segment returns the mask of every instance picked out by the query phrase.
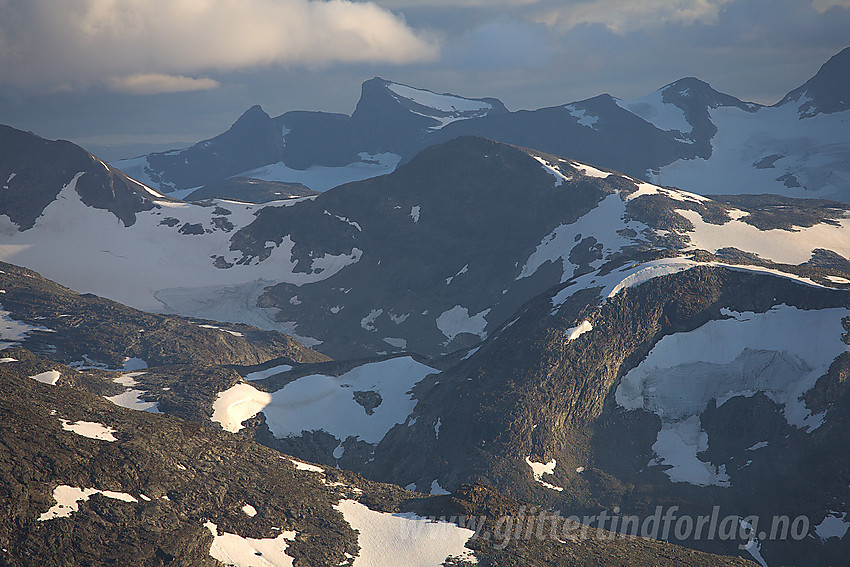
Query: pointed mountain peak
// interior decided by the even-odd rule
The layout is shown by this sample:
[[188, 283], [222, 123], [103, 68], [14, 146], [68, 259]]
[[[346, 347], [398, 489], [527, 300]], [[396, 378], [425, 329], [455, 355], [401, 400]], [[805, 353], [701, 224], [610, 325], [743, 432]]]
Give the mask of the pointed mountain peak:
[[429, 130], [437, 130], [449, 123], [464, 119], [482, 117], [495, 112], [508, 112], [503, 103], [496, 98], [468, 98], [448, 93], [439, 93], [390, 81], [378, 76], [362, 83], [361, 97], [352, 118], [356, 121], [376, 112], [413, 115], [413, 119], [423, 123]]
[[260, 105], [254, 105], [244, 112], [237, 121], [237, 123], [242, 121], [262, 119], [269, 119], [270, 117], [262, 108]]
[[817, 74], [800, 87], [788, 93], [776, 106], [781, 106], [787, 104], [797, 104], [801, 118], [811, 117], [821, 113], [828, 114], [844, 111], [850, 109], [850, 47], [847, 47], [829, 59], [820, 69]]

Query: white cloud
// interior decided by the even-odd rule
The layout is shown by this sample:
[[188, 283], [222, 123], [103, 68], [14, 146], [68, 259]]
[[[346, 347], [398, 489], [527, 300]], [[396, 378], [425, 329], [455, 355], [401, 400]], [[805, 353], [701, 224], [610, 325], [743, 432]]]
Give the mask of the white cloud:
[[[397, 64], [435, 60], [440, 50], [434, 37], [411, 28], [400, 17], [372, 3], [337, 0], [67, 0], [0, 0], [0, 82], [29, 86], [83, 85], [110, 81], [110, 76], [149, 76], [146, 83], [164, 85], [168, 82], [152, 75], [196, 75], [213, 71], [232, 71], [268, 65], [295, 65], [318, 66], [336, 63], [380, 62]], [[184, 76], [171, 82], [172, 87], [191, 86], [191, 80]], [[194, 85], [210, 87], [210, 83]]]
[[850, 0], [812, 0], [812, 8], [820, 14], [822, 14], [835, 7], [850, 9]]
[[697, 22], [713, 24], [718, 22], [722, 8], [735, 0], [592, 0], [585, 2], [577, 2], [541, 10], [537, 14], [535, 19], [552, 27], [567, 30], [581, 24], [600, 24], [617, 34], [656, 28], [668, 24], [691, 25]]
[[139, 95], [210, 90], [220, 87], [219, 81], [208, 78], [195, 78], [178, 75], [150, 73], [146, 74], [135, 74], [127, 76], [110, 78], [108, 82], [109, 86], [113, 91]]

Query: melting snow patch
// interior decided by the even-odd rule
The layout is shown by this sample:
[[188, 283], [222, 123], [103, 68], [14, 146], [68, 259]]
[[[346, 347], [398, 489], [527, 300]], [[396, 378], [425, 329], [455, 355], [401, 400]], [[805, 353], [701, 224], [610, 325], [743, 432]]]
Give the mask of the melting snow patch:
[[474, 531], [459, 527], [453, 523], [431, 521], [412, 513], [388, 513], [376, 512], [354, 500], [341, 500], [335, 507], [358, 534], [359, 555], [355, 559], [352, 567], [382, 567], [391, 565], [395, 567], [437, 567], [444, 564], [448, 557], [456, 557], [468, 562], [478, 563], [473, 552], [464, 545], [474, 535]]
[[406, 339], [402, 338], [390, 337], [384, 337], [383, 341], [392, 346], [398, 349], [407, 349], [407, 343]]
[[274, 538], [244, 538], [236, 534], [223, 532], [220, 536], [216, 525], [212, 522], [207, 522], [203, 525], [213, 534], [214, 539], [209, 551], [210, 556], [227, 565], [238, 567], [293, 567], [293, 558], [285, 553], [290, 541], [294, 540], [297, 532], [291, 531], [284, 531]]
[[220, 423], [223, 429], [235, 433], [242, 429], [242, 422], [254, 416], [271, 403], [272, 396], [255, 388], [241, 381], [228, 389], [219, 393], [213, 405], [213, 413], [211, 420]]
[[252, 517], [256, 516], [257, 512], [255, 508], [251, 505], [246, 503], [242, 508], [243, 513], [244, 513], [249, 516]]
[[135, 371], [144, 369], [149, 367], [148, 366], [147, 362], [139, 358], [125, 357], [123, 366], [123, 370], [130, 371]]
[[489, 308], [470, 317], [468, 309], [457, 304], [456, 306], [442, 313], [436, 320], [437, 327], [450, 341], [455, 338], [458, 334], [467, 333], [477, 335], [482, 339], [486, 338], [487, 334], [485, 330], [487, 323], [485, 318], [490, 310]]
[[43, 372], [29, 377], [45, 384], [56, 385], [60, 377], [59, 371], [53, 370]]
[[541, 163], [544, 170], [555, 177], [555, 181], [554, 186], [557, 187], [562, 185], [564, 181], [571, 181], [571, 177], [566, 176], [558, 169], [554, 167], [548, 162], [542, 158], [537, 156], [531, 156]]
[[547, 463], [539, 463], [531, 461], [530, 456], [526, 457], [525, 461], [532, 470], [533, 476], [535, 481], [550, 489], [557, 491], [561, 491], [564, 489], [542, 480], [543, 474], [553, 474], [556, 466], [556, 460], [552, 459]]
[[585, 320], [579, 325], [574, 327], [568, 328], [565, 332], [568, 342], [573, 340], [585, 333], [594, 329], [589, 321]]
[[850, 521], [847, 521], [847, 513], [830, 511], [823, 521], [815, 527], [815, 532], [822, 541], [833, 537], [843, 539], [847, 533], [850, 526]]
[[218, 326], [207, 324], [200, 324], [199, 327], [209, 329], [214, 329], [222, 331], [238, 337], [242, 337], [243, 335], [242, 333], [222, 328]]
[[260, 380], [282, 373], [292, 370], [293, 366], [284, 364], [263, 370], [258, 371], [247, 374], [244, 379], [248, 381]]
[[71, 423], [64, 419], [60, 419], [63, 430], [70, 431], [84, 437], [112, 442], [118, 440], [114, 436], [115, 430], [102, 424], [95, 422], [79, 421]]
[[725, 465], [716, 466], [698, 459], [697, 454], [708, 449], [708, 435], [701, 428], [701, 422], [698, 416], [692, 416], [687, 419], [676, 423], [663, 423], [656, 440], [652, 447], [657, 457], [651, 464], [669, 465], [673, 468], [664, 471], [672, 482], [684, 482], [700, 486], [707, 486], [712, 485], [724, 487], [730, 486], [729, 477], [725, 470]]
[[578, 109], [573, 104], [563, 107], [569, 111], [570, 115], [576, 118], [578, 124], [592, 129], [596, 129], [595, 125], [598, 121], [598, 116], [587, 114], [587, 109]]
[[313, 465], [306, 463], [300, 461], [295, 459], [289, 458], [289, 459], [296, 468], [298, 470], [321, 473], [324, 474], [324, 469], [318, 466]]
[[827, 275], [826, 278], [833, 283], [844, 284], [850, 284], [850, 279], [844, 278], [839, 276]]
[[468, 272], [468, 264], [467, 264], [453, 276], [450, 276], [450, 277], [446, 279], [446, 284], [449, 285], [453, 280], [455, 278], [460, 275]]
[[5, 358], [0, 358], [0, 363], [6, 363], [13, 362], [17, 362], [18, 360], [14, 358], [8, 357], [3, 357]]
[[850, 257], [850, 240], [845, 237], [850, 226], [850, 220], [842, 219], [833, 224], [821, 223], [808, 227], [796, 227], [792, 230], [773, 229], [769, 230], [762, 230], [741, 220], [731, 220], [722, 225], [707, 223], [697, 211], [676, 209], [676, 212], [691, 222], [695, 229], [687, 233], [690, 238], [691, 249], [702, 249], [713, 253], [720, 249], [730, 247], [756, 254], [762, 258], [779, 263], [796, 265], [810, 260], [814, 250], [820, 248], [828, 249], [844, 257]]
[[769, 442], [765, 441], [764, 441], [757, 443], [748, 448], [747, 449], [747, 450], [752, 451], [754, 451], [768, 446]]
[[437, 479], [434, 479], [431, 484], [430, 493], [432, 495], [447, 495], [452, 493], [442, 488], [439, 483]]
[[130, 389], [121, 394], [113, 396], [106, 397], [106, 399], [116, 405], [138, 411], [147, 411], [153, 413], [162, 413], [158, 410], [156, 402], [149, 402], [143, 400], [139, 397], [148, 392], [140, 390]]
[[603, 179], [609, 177], [612, 173], [603, 171], [588, 165], [582, 164], [577, 162], [573, 162], [572, 165], [586, 176], [599, 178]]
[[[44, 327], [31, 325], [21, 321], [13, 319], [8, 311], [0, 310], [0, 343], [18, 343], [26, 338], [33, 331], [55, 332], [54, 330]], [[6, 347], [12, 345], [2, 345]]]
[[46, 512], [42, 513], [37, 521], [44, 521], [64, 517], [69, 517], [79, 509], [79, 502], [88, 500], [94, 494], [99, 493], [109, 498], [115, 499], [131, 503], [136, 503], [139, 501], [134, 497], [125, 493], [99, 490], [91, 488], [79, 488], [66, 485], [60, 485], [55, 488], [52, 495], [57, 503]]
[[375, 320], [383, 313], [383, 309], [373, 309], [367, 316], [362, 319], [360, 323], [362, 328], [368, 331], [376, 331], [377, 329], [374, 325]]
[[410, 215], [415, 223], [419, 221], [421, 207], [417, 205], [412, 207], [410, 213]]
[[[404, 423], [415, 407], [410, 391], [414, 385], [436, 370], [407, 356], [361, 365], [338, 377], [316, 374], [302, 377], [287, 384], [264, 400], [264, 405], [255, 409], [264, 412], [269, 429], [275, 437], [298, 436], [304, 431], [324, 431], [341, 440], [353, 435], [368, 443], [378, 443], [394, 425]], [[354, 392], [369, 393], [377, 402], [368, 413], [355, 397]], [[241, 395], [248, 399], [256, 395], [269, 396], [264, 393], [252, 393], [245, 390]]]
[[238, 174], [238, 176], [247, 177], [269, 181], [277, 181], [295, 183], [301, 183], [315, 191], [324, 191], [342, 184], [366, 179], [392, 172], [402, 157], [392, 153], [369, 154], [362, 152], [358, 154], [359, 160], [340, 167], [324, 166], [311, 166], [304, 170], [293, 169], [280, 162], [264, 166]]
[[655, 278], [677, 273], [695, 267], [698, 263], [682, 258], [674, 258], [672, 259], [660, 260], [649, 262], [644, 265], [638, 270], [628, 275], [616, 284], [607, 295], [609, 299], [617, 295], [621, 290], [639, 285]]

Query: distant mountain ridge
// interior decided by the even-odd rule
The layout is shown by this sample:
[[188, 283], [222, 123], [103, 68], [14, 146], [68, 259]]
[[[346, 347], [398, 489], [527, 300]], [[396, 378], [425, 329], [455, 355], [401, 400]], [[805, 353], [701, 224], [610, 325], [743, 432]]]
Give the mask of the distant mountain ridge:
[[703, 194], [774, 193], [788, 196], [826, 198], [850, 203], [850, 143], [847, 139], [845, 123], [850, 97], [850, 47], [831, 58], [812, 78], [771, 107], [750, 103], [717, 91], [695, 77], [682, 78], [640, 99], [625, 102], [606, 94], [581, 101], [535, 110], [508, 111], [497, 98], [472, 99], [403, 85], [377, 77], [363, 83], [360, 99], [352, 115], [294, 111], [272, 118], [256, 106], [248, 110], [228, 132], [184, 150], [148, 155], [114, 164], [128, 174], [163, 191], [190, 189], [236, 174], [282, 182], [300, 182], [315, 190], [325, 190], [335, 185], [316, 176], [335, 169], [337, 184], [387, 173], [425, 148], [464, 135], [475, 135], [570, 158]]

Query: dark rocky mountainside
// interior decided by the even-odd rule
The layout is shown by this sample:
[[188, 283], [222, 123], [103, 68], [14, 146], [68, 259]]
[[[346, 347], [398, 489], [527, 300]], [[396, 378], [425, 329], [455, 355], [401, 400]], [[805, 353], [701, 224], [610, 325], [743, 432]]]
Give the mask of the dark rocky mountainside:
[[[543, 537], [514, 537], [499, 519], [538, 517], [525, 511], [529, 507], [483, 486], [462, 486], [451, 496], [430, 497], [364, 479], [352, 473], [303, 463], [220, 429], [200, 414], [183, 413], [184, 419], [123, 408], [111, 391], [132, 376], [151, 386], [157, 377], [172, 379], [159, 384], [163, 394], [171, 390], [186, 401], [206, 388], [211, 375], [234, 371], [200, 363], [147, 369], [129, 374], [88, 366], [75, 369], [58, 363], [59, 349], [38, 355], [19, 347], [0, 351], [0, 499], [7, 504], [0, 513], [0, 564], [17, 566], [138, 565], [249, 565], [260, 558], [272, 565], [352, 565], [360, 558], [374, 562], [378, 548], [389, 549], [402, 538], [408, 552], [432, 558], [444, 548], [457, 558], [451, 565], [470, 565], [462, 557], [481, 565], [583, 565], [589, 563], [626, 565], [745, 565], [741, 560], [704, 554], [653, 540], [612, 538], [609, 533], [584, 530], [566, 520], [548, 520]], [[5, 289], [13, 288], [15, 276], [40, 282], [30, 290], [29, 308], [43, 324], [54, 324], [51, 286], [30, 272], [3, 265]], [[70, 301], [66, 313], [76, 320], [87, 313], [105, 315], [94, 304], [80, 305]], [[72, 326], [79, 343], [98, 338], [98, 330], [84, 323]], [[137, 313], [139, 321], [114, 321], [113, 333], [127, 332], [141, 322], [154, 328]], [[465, 529], [426, 521], [425, 517], [445, 518]], [[161, 411], [175, 410], [165, 397], [158, 402]], [[180, 341], [180, 326], [168, 331]], [[19, 321], [15, 312], [5, 321]]]
[[[310, 269], [316, 256], [361, 254], [358, 262], [327, 278], [309, 285], [281, 283], [266, 290], [259, 305], [279, 309], [278, 320], [298, 322], [298, 333], [322, 340], [323, 350], [336, 358], [405, 349], [432, 357], [472, 345], [498, 328], [528, 299], [565, 280], [599, 270], [600, 276], [632, 263], [683, 255], [701, 247], [702, 234], [729, 229], [726, 243], [711, 247], [714, 260], [777, 267], [762, 241], [790, 237], [795, 226], [833, 225], [844, 216], [847, 206], [825, 201], [794, 201], [796, 212], [788, 213], [786, 201], [745, 198], [703, 199], [646, 185], [626, 176], [587, 168], [574, 162], [478, 138], [464, 137], [428, 149], [390, 175], [343, 186], [292, 206], [263, 208], [253, 222], [235, 233], [230, 244], [247, 261], [261, 260], [286, 239], [295, 241], [291, 253], [299, 271]], [[830, 261], [827, 253], [816, 253], [820, 267], [832, 266], [837, 277], [847, 269], [842, 250]], [[799, 263], [816, 263], [811, 254], [822, 245], [812, 244], [812, 252], [801, 254]], [[781, 268], [800, 274], [811, 265]], [[737, 236], [739, 228], [751, 232], [750, 240]], [[831, 286], [823, 274], [813, 276]]]
[[120, 171], [107, 165], [78, 146], [66, 141], [50, 141], [0, 124], [0, 178], [5, 181], [0, 192], [0, 210], [22, 230], [31, 228], [47, 206], [56, 199], [63, 186], [67, 184], [77, 172], [86, 172], [75, 188], [81, 199], [88, 206], [108, 210], [127, 226], [134, 225], [136, 213], [152, 209], [154, 205], [145, 195], [140, 184]]
[[780, 101], [778, 105], [801, 103], [799, 110], [801, 117], [811, 117], [821, 113], [828, 114], [842, 112], [850, 109], [850, 98], [848, 94], [850, 90], [850, 46], [829, 59], [820, 69], [817, 74], [797, 89], [793, 90]]
[[26, 348], [66, 364], [82, 361], [87, 365], [100, 365], [111, 368], [122, 368], [126, 358], [143, 359], [148, 365], [179, 364], [257, 364], [280, 358], [296, 363], [309, 363], [329, 360], [326, 356], [305, 347], [287, 335], [236, 324], [202, 326], [210, 322], [147, 313], [89, 294], [80, 294], [44, 278], [32, 271], [0, 262], [0, 287], [3, 291], [1, 304], [4, 311], [11, 314], [15, 321], [35, 329], [20, 341]]

